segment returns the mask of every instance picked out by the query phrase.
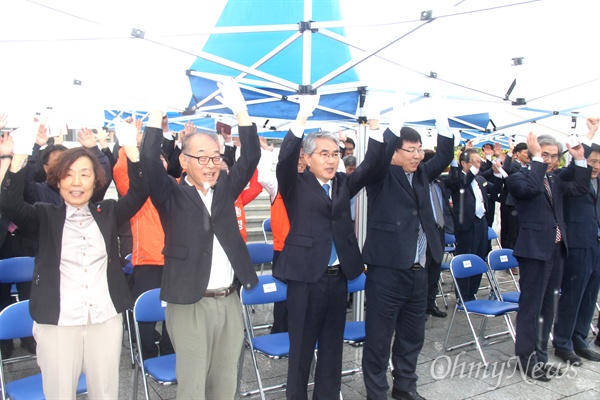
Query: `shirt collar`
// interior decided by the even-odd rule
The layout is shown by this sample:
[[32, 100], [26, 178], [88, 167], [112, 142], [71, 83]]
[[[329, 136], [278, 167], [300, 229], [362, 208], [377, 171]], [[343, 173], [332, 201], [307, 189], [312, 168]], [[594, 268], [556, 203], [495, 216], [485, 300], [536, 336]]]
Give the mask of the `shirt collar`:
[[65, 203], [66, 207], [66, 216], [67, 218], [71, 217], [75, 214], [78, 213], [84, 215], [91, 215], [91, 213], [89, 209], [89, 205], [87, 203], [81, 207], [76, 207]]

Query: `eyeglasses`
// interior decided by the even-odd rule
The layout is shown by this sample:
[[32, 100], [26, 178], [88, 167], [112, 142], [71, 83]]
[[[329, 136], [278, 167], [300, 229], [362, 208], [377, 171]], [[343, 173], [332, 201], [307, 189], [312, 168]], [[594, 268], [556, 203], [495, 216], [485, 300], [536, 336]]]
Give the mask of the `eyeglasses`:
[[559, 156], [558, 154], [552, 154], [544, 152], [541, 156], [543, 159], [547, 159], [556, 160], [560, 157]]
[[596, 166], [600, 165], [600, 160], [588, 160], [587, 163], [588, 164], [595, 167]]
[[214, 165], [219, 165], [223, 162], [223, 157], [219, 155], [220, 156], [207, 157], [209, 156], [195, 156], [187, 154], [184, 154], [185, 156], [193, 158], [197, 160], [199, 165], [207, 165], [211, 159]]
[[323, 161], [330, 159], [328, 158], [338, 159], [340, 156], [340, 152], [338, 151], [329, 152], [327, 151], [323, 151], [317, 154]]
[[408, 149], [400, 148], [400, 150], [402, 150], [406, 152], [411, 154], [411, 156], [414, 156], [416, 154], [423, 156], [425, 152], [424, 151], [423, 149], [418, 149], [414, 148]]

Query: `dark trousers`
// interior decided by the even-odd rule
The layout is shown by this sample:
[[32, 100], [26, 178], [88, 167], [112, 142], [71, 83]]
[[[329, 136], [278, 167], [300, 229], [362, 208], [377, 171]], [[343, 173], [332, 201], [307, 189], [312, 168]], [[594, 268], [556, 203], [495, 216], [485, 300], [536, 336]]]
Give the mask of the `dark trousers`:
[[518, 258], [520, 270], [519, 275], [519, 282], [521, 291], [519, 303], [519, 308], [516, 319], [516, 333], [515, 354], [519, 357], [523, 367], [539, 362], [546, 363], [548, 360], [547, 349], [550, 333], [554, 319], [555, 307], [558, 300], [558, 292], [560, 288], [565, 252], [564, 243], [560, 242], [554, 246], [553, 254], [549, 261], [544, 261], [527, 258]]
[[568, 257], [565, 261], [558, 310], [554, 327], [554, 333], [553, 344], [555, 348], [564, 351], [572, 351], [576, 349], [588, 348], [587, 338], [594, 313], [600, 285], [600, 240], [594, 247], [585, 249], [577, 248], [570, 248]]
[[[427, 301], [427, 309], [429, 310], [435, 308], [436, 304], [435, 300], [438, 292], [438, 283], [441, 271], [441, 262], [438, 263], [434, 261], [428, 249], [426, 256], [426, 260], [425, 269], [427, 273], [428, 278]], [[443, 227], [439, 229], [440, 239], [443, 247], [444, 245], [445, 237]]]
[[[273, 323], [271, 333], [279, 333], [288, 331], [288, 312], [287, 301], [283, 301], [274, 303], [273, 310]], [[272, 272], [274, 276], [277, 268], [277, 261], [282, 251], [274, 251], [273, 257], [272, 268]]]
[[[155, 341], [155, 329], [156, 323], [152, 322], [139, 323], [142, 355], [143, 359], [153, 358], [158, 356], [160, 346], [160, 356], [175, 353], [167, 331], [166, 325], [163, 321], [161, 337], [158, 347]], [[161, 287], [163, 266], [149, 265], [140, 265], [133, 268], [133, 279], [132, 296], [136, 299], [142, 294], [149, 290]]]
[[[475, 254], [485, 260], [488, 253], [489, 246], [487, 221], [485, 216], [480, 219], [475, 217], [473, 225], [471, 229], [460, 231], [462, 230], [456, 230], [456, 254]], [[467, 278], [457, 279], [457, 285], [460, 290], [464, 301], [474, 300], [481, 282], [482, 275], [480, 274]]]
[[290, 349], [286, 395], [287, 399], [300, 400], [307, 399], [307, 390], [309, 375], [315, 347], [318, 340], [318, 358], [315, 371], [313, 399], [322, 399], [327, 400], [339, 398], [341, 383], [343, 338], [346, 316], [347, 278], [341, 273], [334, 276], [324, 275], [315, 283], [288, 281], [287, 295], [289, 316], [288, 321], [289, 327]]
[[416, 391], [417, 376], [416, 371], [417, 359], [424, 343], [425, 329], [425, 318], [427, 291], [427, 272], [424, 268], [417, 271], [409, 269], [396, 269], [369, 265], [366, 282], [366, 337], [363, 353], [362, 367], [368, 398], [375, 400], [386, 400], [389, 387], [386, 374], [390, 357], [390, 344], [395, 333], [392, 349], [392, 356], [394, 387], [400, 390], [412, 392]]
[[519, 228], [519, 220], [518, 220], [516, 207], [502, 204], [500, 208], [501, 214], [501, 225], [500, 240], [503, 248], [515, 249], [514, 248], [517, 239]]

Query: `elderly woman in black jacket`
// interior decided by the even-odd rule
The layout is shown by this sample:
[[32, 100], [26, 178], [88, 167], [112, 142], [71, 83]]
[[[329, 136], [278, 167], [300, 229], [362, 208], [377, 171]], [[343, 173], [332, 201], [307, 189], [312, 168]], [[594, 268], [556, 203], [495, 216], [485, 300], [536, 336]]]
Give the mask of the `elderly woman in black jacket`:
[[118, 399], [119, 366], [122, 332], [122, 312], [133, 305], [133, 301], [118, 257], [117, 226], [127, 221], [140, 209], [148, 195], [148, 183], [140, 162], [136, 144], [126, 146], [130, 187], [128, 194], [119, 200], [105, 200], [95, 203], [90, 202], [92, 195], [105, 184], [106, 178], [95, 156], [87, 149], [80, 147], [66, 150], [48, 171], [48, 182], [59, 190], [64, 203], [60, 206], [44, 203], [29, 204], [24, 201], [24, 172], [21, 168], [26, 163], [28, 146], [19, 137], [19, 146], [15, 145], [13, 158], [9, 170], [3, 180], [0, 196], [0, 208], [19, 228], [23, 234], [35, 237], [39, 240], [39, 252], [36, 258], [30, 302], [30, 312], [35, 322], [33, 331], [37, 344], [38, 363], [41, 368], [45, 398], [74, 398], [79, 377], [82, 372], [86, 374], [89, 399]]

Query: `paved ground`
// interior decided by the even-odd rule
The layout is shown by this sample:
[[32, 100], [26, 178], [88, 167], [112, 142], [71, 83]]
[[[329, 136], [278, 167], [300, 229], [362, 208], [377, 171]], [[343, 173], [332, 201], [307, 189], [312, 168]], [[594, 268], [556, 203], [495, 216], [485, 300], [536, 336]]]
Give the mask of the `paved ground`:
[[[555, 378], [550, 383], [542, 383], [525, 380], [514, 367], [513, 353], [515, 349], [509, 336], [504, 336], [499, 343], [487, 344], [483, 350], [490, 366], [487, 370], [481, 368], [481, 359], [474, 346], [448, 352], [444, 350], [444, 341], [451, 317], [440, 319], [429, 317], [426, 326], [426, 341], [418, 361], [418, 392], [427, 399], [472, 399], [476, 400], [499, 399], [600, 399], [600, 363], [586, 362], [581, 367], [570, 367], [564, 376]], [[265, 386], [285, 381], [287, 365], [286, 359], [272, 360], [259, 356], [259, 366]], [[342, 378], [342, 395], [345, 400], [366, 399], [366, 394], [362, 374], [358, 373]], [[120, 382], [120, 399], [131, 399], [133, 378], [128, 347], [123, 347]], [[248, 350], [245, 349], [240, 386], [242, 391], [256, 389], [256, 377]], [[5, 371], [8, 381], [39, 372], [34, 359], [23, 363], [7, 365]], [[359, 368], [363, 348], [344, 345], [344, 369]], [[469, 329], [464, 315], [458, 314], [450, 343], [455, 343], [469, 337]], [[152, 399], [174, 399], [176, 395], [176, 386], [165, 387], [150, 383], [150, 395]], [[269, 322], [272, 318], [272, 307], [258, 306], [255, 313], [256, 323]], [[488, 332], [499, 332], [504, 328], [501, 320], [492, 320], [488, 325]], [[267, 393], [267, 399], [285, 399], [285, 392], [280, 391]], [[454, 295], [448, 297], [450, 311], [454, 305]], [[551, 361], [560, 362], [550, 349]], [[445, 291], [449, 289], [450, 278], [446, 277]], [[140, 384], [138, 398], [143, 398], [143, 389]], [[347, 318], [351, 319], [352, 313], [349, 309]], [[443, 309], [441, 298], [437, 301]], [[391, 373], [388, 380], [391, 385]]]

